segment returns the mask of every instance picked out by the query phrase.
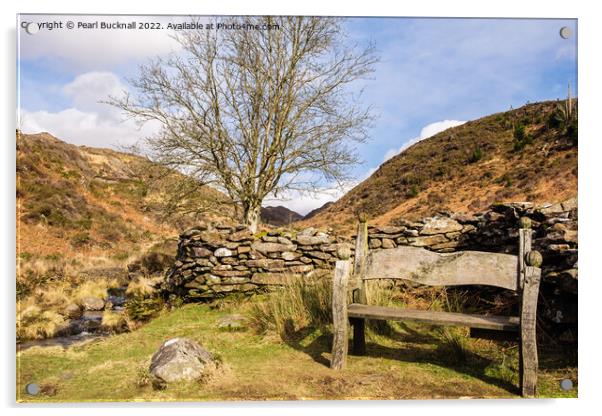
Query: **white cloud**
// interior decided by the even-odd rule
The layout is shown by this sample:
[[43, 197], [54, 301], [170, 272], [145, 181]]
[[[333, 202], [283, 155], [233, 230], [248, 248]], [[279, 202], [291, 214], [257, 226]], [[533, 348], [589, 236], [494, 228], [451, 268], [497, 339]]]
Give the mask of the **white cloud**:
[[113, 30], [75, 28], [70, 30], [65, 28], [67, 22], [72, 20], [77, 26], [77, 22], [113, 22], [160, 23], [165, 27], [168, 22], [192, 21], [192, 18], [181, 16], [113, 16], [91, 15], [87, 16], [35, 15], [19, 15], [20, 22], [35, 22], [39, 23], [51, 21], [62, 22], [64, 28], [49, 30], [42, 29], [34, 35], [28, 35], [19, 22], [19, 59], [45, 59], [57, 65], [73, 68], [77, 70], [107, 69], [119, 65], [179, 50], [180, 46], [171, 36], [174, 32], [170, 30], [113, 29]]
[[71, 83], [67, 84], [62, 88], [62, 92], [71, 99], [76, 108], [85, 111], [91, 111], [107, 115], [113, 115], [120, 112], [116, 108], [101, 102], [107, 100], [108, 96], [119, 97], [126, 91], [126, 86], [122, 84], [117, 76], [111, 72], [96, 72], [85, 73], [76, 77]]
[[400, 153], [414, 144], [420, 141], [428, 138], [433, 136], [438, 133], [448, 129], [454, 127], [461, 125], [465, 123], [465, 121], [453, 120], [442, 120], [429, 124], [422, 128], [419, 136], [415, 138], [411, 139], [407, 141], [398, 149], [392, 148], [387, 151], [384, 156], [383, 162], [387, 161], [394, 156]]
[[60, 139], [74, 144], [98, 147], [109, 147], [117, 149], [134, 144], [140, 139], [158, 131], [159, 127], [157, 123], [147, 123], [141, 128], [132, 120], [123, 120], [120, 110], [107, 104], [100, 102], [107, 99], [109, 95], [119, 96], [126, 88], [115, 74], [108, 72], [89, 72], [78, 76], [73, 81], [62, 88], [61, 93], [72, 100], [72, 107], [57, 112], [39, 111], [32, 112], [22, 109], [20, 115], [20, 127], [24, 133], [34, 133], [46, 131]]

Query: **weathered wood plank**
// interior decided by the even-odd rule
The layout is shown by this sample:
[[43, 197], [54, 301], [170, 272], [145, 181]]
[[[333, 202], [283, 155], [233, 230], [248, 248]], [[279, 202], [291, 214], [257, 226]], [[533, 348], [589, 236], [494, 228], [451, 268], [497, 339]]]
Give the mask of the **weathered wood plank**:
[[467, 285], [471, 284], [494, 286], [517, 291], [517, 280], [518, 260], [517, 256], [506, 254], [471, 251], [464, 251], [443, 254], [435, 253], [419, 247], [400, 246], [394, 249], [373, 251], [369, 253], [365, 268], [364, 279], [403, 279], [426, 285], [435, 286]]
[[368, 231], [365, 213], [360, 216], [360, 220], [358, 226], [354, 256], [354, 266], [353, 271], [354, 287], [358, 287], [358, 290], [354, 292], [354, 297], [353, 301], [359, 303], [367, 303], [365, 288], [362, 277], [365, 272], [368, 253]]
[[452, 325], [495, 330], [518, 331], [520, 322], [519, 317], [515, 317], [488, 315], [467, 314], [446, 312], [415, 310], [392, 307], [388, 307], [358, 304], [351, 304], [348, 308], [348, 316], [351, 318], [364, 318], [382, 320], [414, 321], [439, 325]]
[[332, 309], [333, 315], [333, 328], [334, 336], [332, 348], [331, 368], [339, 370], [345, 366], [348, 349], [348, 313], [347, 309], [348, 305], [347, 290], [350, 271], [351, 269], [349, 260], [340, 260], [336, 262], [333, 281]]
[[[519, 231], [519, 238], [518, 269], [518, 287], [522, 289], [524, 280], [525, 265], [525, 260], [526, 254], [530, 252], [532, 248], [532, 230], [529, 228], [520, 228]], [[524, 227], [530, 226], [530, 220], [525, 219], [521, 219], [521, 222]]]
[[541, 274], [541, 269], [529, 266], [525, 266], [520, 322], [521, 329], [520, 334], [519, 361], [520, 382], [521, 392], [524, 397], [535, 397], [537, 393], [537, 383], [538, 357], [536, 341], [536, 324], [537, 304]]

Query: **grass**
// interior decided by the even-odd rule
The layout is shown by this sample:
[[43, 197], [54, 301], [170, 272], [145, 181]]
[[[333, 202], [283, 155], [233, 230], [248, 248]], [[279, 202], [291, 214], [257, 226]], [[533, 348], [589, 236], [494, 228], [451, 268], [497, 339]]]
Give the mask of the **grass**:
[[[466, 339], [466, 360], [459, 362], [442, 348], [441, 336], [435, 328], [427, 325], [394, 324], [392, 335], [384, 336], [369, 332], [366, 357], [349, 356], [346, 370], [339, 372], [328, 369], [331, 337], [328, 329], [298, 328], [285, 342], [270, 330], [262, 335], [251, 329], [236, 331], [222, 331], [217, 328], [217, 320], [240, 310], [236, 304], [226, 305], [219, 310], [208, 305], [191, 304], [161, 315], [135, 332], [117, 335], [72, 347], [66, 350], [56, 347], [36, 347], [17, 353], [17, 389], [19, 401], [37, 402], [92, 401], [194, 401], [314, 399], [416, 399], [473, 397], [506, 398], [517, 397], [517, 353], [515, 348], [482, 340]], [[154, 390], [148, 381], [147, 369], [152, 354], [163, 341], [173, 337], [188, 337], [199, 342], [211, 351], [218, 354], [229, 369], [227, 373], [201, 386], [195, 382], [174, 384], [163, 390]], [[577, 389], [567, 392], [560, 390], [559, 381], [565, 377], [576, 379], [576, 370], [562, 361], [562, 355], [540, 350], [541, 362], [539, 380], [540, 397], [576, 397]], [[41, 395], [33, 396], [24, 393], [25, 384], [35, 382], [43, 387]]]

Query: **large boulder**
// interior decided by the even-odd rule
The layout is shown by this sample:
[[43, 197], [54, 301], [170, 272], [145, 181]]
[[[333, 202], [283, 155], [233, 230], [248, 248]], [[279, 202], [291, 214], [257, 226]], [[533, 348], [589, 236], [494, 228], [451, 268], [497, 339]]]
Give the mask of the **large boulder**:
[[196, 342], [186, 338], [174, 338], [164, 342], [152, 357], [149, 371], [153, 378], [160, 383], [166, 383], [182, 381], [192, 381], [201, 379], [214, 373], [217, 367], [217, 363], [213, 355]]

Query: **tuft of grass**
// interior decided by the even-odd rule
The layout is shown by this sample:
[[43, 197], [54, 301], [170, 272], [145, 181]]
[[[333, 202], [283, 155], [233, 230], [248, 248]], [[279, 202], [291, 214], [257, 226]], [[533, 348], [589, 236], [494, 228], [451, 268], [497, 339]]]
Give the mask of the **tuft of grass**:
[[122, 313], [118, 313], [111, 311], [107, 310], [103, 312], [101, 326], [102, 324], [103, 329], [116, 333], [123, 332], [128, 329], [128, 322], [125, 315]]
[[17, 339], [21, 340], [40, 339], [53, 337], [64, 327], [65, 319], [62, 315], [52, 310], [45, 310], [34, 304], [22, 305], [17, 315], [17, 330], [16, 328]]
[[103, 299], [107, 299], [107, 293], [108, 289], [113, 288], [119, 287], [119, 282], [115, 279], [105, 280], [107, 279], [96, 279], [94, 280], [89, 280], [84, 282], [75, 289], [72, 295], [74, 299], [78, 302], [87, 297], [94, 297]]
[[276, 331], [284, 340], [300, 329], [308, 327], [322, 327], [327, 325], [331, 322], [332, 280], [324, 276], [314, 280], [302, 277], [286, 276], [284, 286], [266, 294], [263, 300], [249, 303], [249, 324], [259, 333], [265, 333], [269, 331]]
[[439, 350], [444, 357], [451, 362], [461, 363], [466, 362], [470, 354], [470, 349], [467, 340], [467, 334], [461, 333], [459, 328], [440, 327], [439, 331], [440, 331], [441, 342], [438, 346]]
[[158, 278], [140, 277], [130, 282], [125, 293], [130, 296], [147, 297], [154, 296], [157, 292], [156, 286], [158, 282]]

